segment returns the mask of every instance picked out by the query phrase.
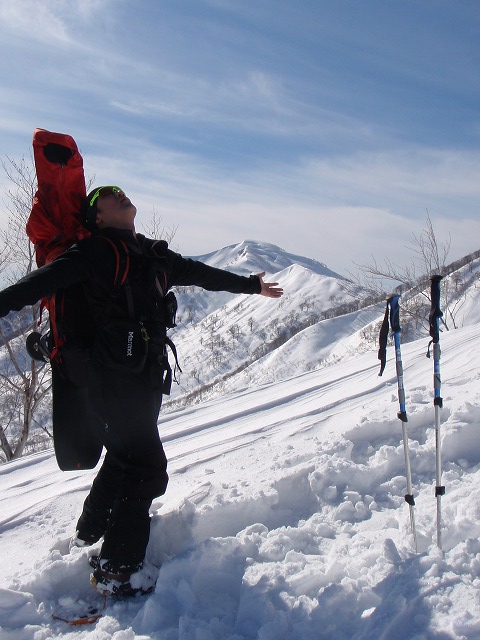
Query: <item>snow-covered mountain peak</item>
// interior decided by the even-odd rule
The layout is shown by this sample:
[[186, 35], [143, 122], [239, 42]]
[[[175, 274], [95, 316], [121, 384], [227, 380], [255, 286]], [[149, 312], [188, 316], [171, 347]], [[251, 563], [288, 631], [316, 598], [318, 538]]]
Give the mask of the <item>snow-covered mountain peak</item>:
[[240, 273], [256, 273], [264, 271], [269, 274], [277, 273], [295, 264], [300, 265], [320, 275], [344, 280], [344, 277], [332, 271], [319, 261], [289, 253], [274, 244], [252, 240], [245, 240], [238, 244], [230, 245], [217, 251], [193, 258], [215, 267], [228, 269]]

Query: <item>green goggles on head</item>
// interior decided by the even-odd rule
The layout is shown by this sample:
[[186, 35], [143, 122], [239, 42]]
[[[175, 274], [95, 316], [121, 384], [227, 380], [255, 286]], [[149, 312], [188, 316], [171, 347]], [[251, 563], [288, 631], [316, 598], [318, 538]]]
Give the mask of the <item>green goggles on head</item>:
[[88, 203], [89, 207], [93, 207], [93, 206], [96, 201], [100, 196], [111, 195], [116, 195], [120, 192], [123, 193], [123, 191], [120, 187], [116, 186], [102, 186], [95, 190], [92, 195]]

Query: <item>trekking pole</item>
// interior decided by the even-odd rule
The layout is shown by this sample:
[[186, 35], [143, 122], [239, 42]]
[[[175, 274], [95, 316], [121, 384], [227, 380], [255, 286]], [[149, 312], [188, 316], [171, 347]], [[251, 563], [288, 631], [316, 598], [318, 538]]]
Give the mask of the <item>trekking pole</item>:
[[388, 310], [390, 307], [390, 327], [393, 334], [394, 340], [396, 360], [396, 369], [398, 388], [398, 397], [400, 410], [397, 415], [401, 422], [404, 451], [407, 488], [407, 492], [405, 496], [405, 500], [409, 506], [411, 528], [414, 542], [415, 552], [417, 552], [417, 540], [415, 522], [414, 507], [415, 503], [413, 494], [407, 428], [406, 424], [408, 420], [406, 410], [403, 369], [400, 335], [401, 334], [400, 317], [399, 295], [393, 295], [387, 301], [387, 305], [384, 320], [380, 334], [380, 341], [379, 358], [382, 363], [379, 375], [382, 375], [385, 366], [386, 358], [386, 343], [388, 335]]
[[405, 500], [409, 506], [411, 527], [415, 549], [417, 553], [417, 541], [415, 524], [414, 509], [415, 504], [413, 494], [407, 428], [407, 417], [404, 385], [403, 366], [401, 354], [401, 345], [400, 336], [401, 332], [400, 321], [400, 316], [399, 295], [395, 295], [390, 298], [390, 324], [394, 339], [396, 362], [396, 368], [398, 387], [398, 394], [400, 410], [397, 415], [401, 422], [404, 451], [406, 475], [407, 487], [407, 493], [405, 496]]
[[[443, 405], [443, 400], [440, 394], [441, 388], [440, 363], [441, 352], [439, 340], [439, 321], [443, 314], [440, 308], [440, 283], [442, 279], [441, 275], [436, 275], [431, 278], [431, 309], [429, 317], [431, 341], [428, 346], [433, 343], [434, 377], [434, 400], [435, 422], [436, 469], [436, 478], [435, 495], [437, 503], [437, 546], [442, 550], [442, 529], [441, 506], [441, 498], [445, 493], [445, 486], [441, 486], [441, 449], [440, 426], [440, 411]], [[427, 356], [430, 357], [430, 349], [428, 349]]]

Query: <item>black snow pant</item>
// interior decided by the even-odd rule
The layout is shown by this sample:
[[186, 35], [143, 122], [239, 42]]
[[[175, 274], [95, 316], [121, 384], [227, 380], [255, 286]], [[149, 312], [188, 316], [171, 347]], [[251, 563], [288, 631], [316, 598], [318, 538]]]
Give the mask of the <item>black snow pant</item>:
[[92, 544], [104, 536], [100, 556], [100, 560], [107, 560], [106, 569], [114, 574], [137, 570], [142, 564], [149, 538], [150, 526], [149, 510], [153, 499], [165, 492], [168, 481], [166, 456], [158, 433], [157, 422], [162, 400], [163, 369], [157, 362], [149, 363], [140, 374], [124, 373], [98, 366], [92, 369], [89, 379], [89, 395], [93, 408], [102, 417], [103, 427], [99, 435], [106, 450], [104, 461], [93, 483], [77, 525], [78, 537]]

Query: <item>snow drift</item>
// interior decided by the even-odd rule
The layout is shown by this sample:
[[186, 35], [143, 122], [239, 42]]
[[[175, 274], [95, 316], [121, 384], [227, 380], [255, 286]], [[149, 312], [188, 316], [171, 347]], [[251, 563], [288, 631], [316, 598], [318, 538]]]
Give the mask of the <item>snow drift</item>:
[[100, 621], [79, 631], [51, 618], [60, 601], [74, 600], [88, 588], [88, 557], [96, 548], [66, 553], [66, 543], [95, 472], [59, 472], [50, 451], [0, 466], [1, 505], [0, 530], [2, 549], [0, 607], [1, 640], [42, 640], [47, 638], [229, 640], [398, 639], [472, 639], [480, 637], [480, 508], [479, 369], [480, 325], [442, 334], [442, 414], [444, 553], [435, 547], [435, 457], [432, 361], [426, 358], [427, 338], [402, 347], [419, 551], [413, 551], [405, 489], [404, 461], [392, 351], [383, 378], [378, 378], [378, 362], [374, 351], [290, 379], [241, 391], [204, 404], [163, 415], [159, 426], [170, 462], [171, 483], [166, 495], [154, 503], [151, 541], [148, 550], [148, 568], [158, 574], [155, 593], [147, 598], [109, 603]]

